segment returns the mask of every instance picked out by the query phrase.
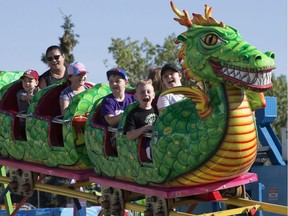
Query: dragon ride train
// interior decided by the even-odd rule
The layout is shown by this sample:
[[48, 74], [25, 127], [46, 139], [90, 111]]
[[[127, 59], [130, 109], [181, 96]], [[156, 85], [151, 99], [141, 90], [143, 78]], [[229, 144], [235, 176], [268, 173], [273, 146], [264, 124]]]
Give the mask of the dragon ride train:
[[[118, 179], [143, 185], [155, 185], [166, 188], [201, 185], [238, 177], [248, 172], [256, 157], [257, 151], [257, 134], [253, 110], [266, 106], [263, 92], [272, 87], [271, 78], [271, 71], [275, 68], [274, 53], [270, 52], [263, 53], [243, 40], [236, 29], [216, 20], [211, 17], [211, 7], [205, 6], [205, 15], [193, 14], [192, 20], [185, 10], [183, 14], [171, 3], [172, 9], [179, 17], [175, 20], [188, 29], [177, 37], [177, 42], [182, 44], [179, 56], [186, 78], [207, 82], [204, 90], [193, 86], [185, 86], [162, 92], [162, 94], [170, 92], [184, 94], [187, 98], [166, 108], [159, 116], [151, 134], [143, 134], [138, 140], [128, 141], [122, 131], [128, 112], [137, 106], [137, 102], [130, 105], [125, 111], [118, 128], [107, 128], [99, 123], [100, 116], [99, 111], [103, 97], [110, 93], [109, 85], [105, 84], [97, 84], [86, 91], [74, 97], [64, 116], [61, 116], [58, 100], [60, 93], [67, 85], [65, 81], [59, 82], [36, 93], [30, 105], [27, 113], [18, 113], [16, 93], [21, 87], [20, 77], [23, 72], [0, 72], [0, 152], [1, 158], [7, 158], [19, 161], [76, 171], [93, 169], [96, 176], [104, 176], [113, 179]], [[146, 139], [151, 139], [151, 145], [153, 161], [148, 161], [144, 149]], [[116, 133], [116, 149], [112, 147], [110, 139], [112, 133]], [[25, 122], [25, 130], [20, 130], [21, 122]], [[133, 87], [126, 90], [133, 95]]]

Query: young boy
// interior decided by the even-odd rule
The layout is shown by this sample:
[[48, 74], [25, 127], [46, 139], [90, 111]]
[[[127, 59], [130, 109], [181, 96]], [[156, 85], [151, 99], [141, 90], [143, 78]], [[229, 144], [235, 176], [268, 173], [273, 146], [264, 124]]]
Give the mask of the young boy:
[[[174, 87], [181, 86], [182, 86], [181, 80], [182, 76], [182, 75], [179, 69], [175, 66], [170, 64], [166, 64], [161, 70], [161, 79], [166, 89], [170, 89]], [[159, 113], [166, 107], [176, 102], [185, 98], [185, 96], [180, 94], [176, 94], [171, 93], [161, 96], [159, 96], [157, 103], [157, 105]]]
[[25, 114], [28, 110], [29, 105], [35, 93], [39, 91], [41, 89], [38, 87], [39, 79], [38, 71], [29, 69], [24, 72], [24, 73], [20, 78], [22, 81], [22, 85], [23, 89], [19, 90], [17, 93], [17, 98], [18, 108], [19, 112], [25, 112]]
[[103, 99], [101, 107], [101, 115], [103, 118], [102, 123], [107, 126], [117, 127], [123, 112], [127, 106], [135, 101], [135, 97], [134, 95], [125, 93], [125, 89], [128, 85], [128, 77], [126, 73], [123, 69], [117, 68], [113, 68], [106, 73], [110, 88], [112, 92], [112, 93], [108, 95]]
[[68, 68], [68, 80], [70, 81], [70, 85], [63, 90], [60, 95], [60, 102], [61, 112], [63, 116], [65, 112], [71, 101], [73, 97], [74, 96], [90, 88], [89, 86], [85, 85], [87, 77], [88, 72], [83, 64], [79, 62], [75, 62], [71, 64], [70, 64]]
[[[156, 108], [152, 106], [152, 102], [155, 97], [154, 89], [152, 84], [152, 80], [142, 80], [137, 83], [136, 87], [136, 91], [135, 95], [139, 102], [139, 105], [135, 109], [131, 110], [127, 116], [126, 121], [124, 128], [124, 134], [126, 134], [128, 140], [132, 140], [137, 138], [141, 135], [146, 131], [152, 131], [152, 127], [157, 118], [158, 113]], [[150, 144], [150, 140], [146, 145], [146, 150], [147, 156], [151, 161]]]

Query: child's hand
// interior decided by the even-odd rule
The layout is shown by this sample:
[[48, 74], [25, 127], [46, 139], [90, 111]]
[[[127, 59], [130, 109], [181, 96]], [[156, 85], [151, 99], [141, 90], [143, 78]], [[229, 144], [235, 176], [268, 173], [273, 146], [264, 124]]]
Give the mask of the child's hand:
[[151, 131], [153, 128], [153, 126], [151, 125], [147, 125], [143, 126], [143, 128], [144, 130], [142, 131]]
[[33, 97], [33, 95], [23, 95], [21, 98], [22, 101], [32, 102], [31, 101]]

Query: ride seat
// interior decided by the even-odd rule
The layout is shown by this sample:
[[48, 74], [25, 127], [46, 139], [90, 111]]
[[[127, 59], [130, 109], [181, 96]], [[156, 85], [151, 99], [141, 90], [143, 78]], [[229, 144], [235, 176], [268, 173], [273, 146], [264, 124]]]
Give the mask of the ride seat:
[[[148, 141], [151, 142], [152, 135], [152, 131], [150, 132], [146, 132], [141, 135], [138, 139], [138, 157], [141, 163], [146, 162], [151, 162], [151, 161], [147, 156], [146, 148], [146, 144]], [[156, 107], [157, 108], [158, 95], [157, 94], [152, 102], [152, 106]], [[157, 113], [158, 115], [158, 110]], [[151, 155], [152, 157], [152, 152]]]
[[105, 126], [101, 123], [101, 106], [99, 106], [96, 110], [92, 118], [92, 120], [91, 125], [96, 128], [104, 131], [103, 143], [104, 151], [106, 157], [111, 156], [116, 156], [118, 155], [116, 147], [113, 147], [111, 142], [112, 138], [115, 134], [115, 131], [113, 134], [112, 130], [109, 130], [109, 127]]
[[[138, 145], [137, 152], [138, 158], [141, 163], [147, 162], [151, 163], [151, 161], [147, 156], [146, 148], [147, 142], [151, 142], [152, 132], [148, 131], [150, 132], [145, 132], [134, 141], [137, 141], [137, 147]], [[122, 117], [124, 121], [121, 123], [120, 127], [125, 127], [125, 125], [126, 119], [129, 113], [137, 107], [139, 103], [135, 103], [131, 104], [127, 107], [125, 112], [124, 113], [123, 117]], [[158, 98], [158, 96], [157, 94], [152, 102], [152, 107], [153, 105], [156, 109], [156, 112], [158, 116], [158, 111], [156, 106]]]
[[4, 113], [6, 115], [11, 115], [12, 119], [11, 132], [14, 139], [15, 140], [26, 140], [25, 123], [25, 119], [21, 118], [20, 119], [17, 115], [19, 111], [18, 107], [17, 98], [17, 92], [24, 87], [22, 87], [22, 82], [20, 81], [16, 81], [7, 91], [0, 102], [0, 112]]
[[65, 83], [54, 87], [54, 88], [49, 89], [49, 90], [39, 101], [35, 109], [34, 113], [37, 118], [48, 122], [48, 129], [47, 133], [48, 137], [48, 141], [50, 146], [64, 146], [62, 130], [62, 124], [60, 124], [55, 121], [53, 121], [56, 117], [61, 115], [61, 110], [59, 100], [60, 95], [61, 91], [65, 89], [67, 87], [67, 83]]
[[151, 141], [151, 134], [147, 134], [149, 133], [145, 134], [142, 134], [138, 139], [138, 157], [141, 163], [146, 162], [150, 162], [150, 159], [148, 159], [146, 149], [146, 144], [149, 138], [150, 143]]

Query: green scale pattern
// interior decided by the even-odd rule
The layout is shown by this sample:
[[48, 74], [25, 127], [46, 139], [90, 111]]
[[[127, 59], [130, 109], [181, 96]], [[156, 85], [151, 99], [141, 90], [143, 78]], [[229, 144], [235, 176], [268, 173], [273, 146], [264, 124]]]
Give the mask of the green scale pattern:
[[[49, 126], [48, 121], [43, 118], [39, 118], [34, 115], [35, 109], [41, 99], [51, 90], [60, 85], [65, 85], [65, 82], [59, 82], [36, 93], [29, 107], [28, 112], [32, 114], [30, 117], [26, 118], [26, 130], [27, 140], [25, 141], [14, 140], [11, 133], [12, 116], [0, 113], [0, 121], [4, 123], [0, 125], [1, 142], [1, 155], [5, 157], [11, 157], [19, 160], [30, 161], [37, 163], [44, 164], [53, 167], [64, 166], [69, 169], [86, 169], [91, 168], [91, 164], [87, 154], [87, 152], [84, 141], [82, 137], [83, 142], [80, 144], [76, 144], [76, 138], [78, 138], [72, 125], [73, 118], [76, 116], [88, 114], [94, 103], [98, 98], [108, 94], [110, 91], [109, 86], [105, 84], [98, 84], [94, 86], [86, 91], [79, 94], [74, 97], [64, 116], [64, 120], [70, 120], [62, 124], [63, 146], [50, 146], [48, 140], [48, 134]], [[11, 87], [8, 85], [4, 87], [5, 91], [1, 91], [2, 96]], [[53, 102], [57, 103], [57, 99]], [[54, 105], [47, 105], [48, 107]]]
[[[202, 164], [209, 159], [218, 148], [225, 133], [227, 118], [227, 104], [223, 103], [225, 95], [218, 92], [224, 92], [224, 88], [221, 84], [211, 89], [210, 94], [210, 106], [213, 106], [213, 112], [210, 118], [201, 119], [198, 115], [195, 106], [196, 104], [190, 99], [186, 99], [178, 102], [166, 108], [157, 120], [152, 134], [151, 145], [152, 150], [153, 162], [145, 162], [141, 163], [138, 157], [138, 140], [128, 141], [126, 137], [120, 129], [125, 125], [125, 119], [130, 110], [134, 109], [138, 104], [138, 102], [131, 104], [125, 111], [119, 124], [116, 139], [118, 156], [105, 156], [103, 142], [104, 131], [98, 128], [94, 128], [90, 125], [86, 125], [86, 142], [89, 156], [94, 165], [94, 169], [97, 174], [112, 177], [122, 177], [135, 181], [140, 184], [154, 183], [159, 184], [170, 180], [189, 172]], [[100, 100], [94, 110], [99, 106], [101, 101]]]
[[[10, 116], [7, 116], [2, 113], [0, 113], [0, 154], [1, 156], [8, 157], [8, 153], [5, 149], [4, 144], [5, 142], [9, 142], [10, 138], [12, 135], [10, 130], [11, 126], [12, 120]], [[0, 99], [1, 101], [8, 88], [10, 87], [14, 84], [15, 80], [18, 80], [23, 74], [23, 72], [19, 71], [0, 71], [0, 90], [1, 88], [0, 95]], [[23, 152], [19, 152], [20, 156], [22, 154], [23, 156]], [[13, 146], [10, 147], [13, 148]]]
[[[10, 71], [12, 72], [6, 71], [0, 71], [0, 89], [2, 89], [2, 87], [7, 85], [11, 83], [20, 78], [23, 74], [23, 72], [21, 71]], [[0, 93], [1, 95], [1, 99], [3, 95], [3, 94], [2, 90]]]

